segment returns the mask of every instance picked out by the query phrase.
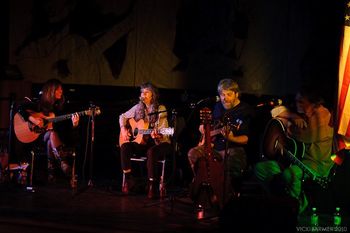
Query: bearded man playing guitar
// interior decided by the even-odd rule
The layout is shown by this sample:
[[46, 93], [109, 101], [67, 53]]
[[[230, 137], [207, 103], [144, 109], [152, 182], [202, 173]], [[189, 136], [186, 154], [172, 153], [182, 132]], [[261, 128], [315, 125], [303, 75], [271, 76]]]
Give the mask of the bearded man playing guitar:
[[140, 101], [130, 109], [119, 116], [120, 134], [119, 140], [121, 159], [121, 164], [123, 172], [125, 176], [126, 182], [123, 182], [122, 193], [127, 195], [134, 185], [134, 181], [132, 177], [131, 157], [140, 157], [147, 156], [148, 188], [148, 198], [153, 198], [157, 197], [159, 193], [157, 189], [159, 180], [159, 176], [157, 173], [157, 169], [156, 165], [158, 160], [169, 158], [173, 152], [169, 136], [174, 132], [170, 128], [168, 133], [167, 131], [168, 127], [167, 112], [165, 106], [159, 104], [159, 97], [158, 90], [152, 83], [145, 83], [140, 86]]
[[[194, 176], [192, 187], [192, 199], [197, 199], [203, 183], [208, 183], [214, 190], [214, 196], [218, 196], [212, 200], [217, 199], [219, 205], [222, 205], [226, 200], [239, 195], [240, 190], [239, 179], [246, 168], [247, 164], [247, 160], [245, 148], [248, 142], [249, 136], [249, 128], [250, 122], [255, 113], [250, 105], [240, 100], [240, 90], [237, 82], [231, 79], [223, 79], [218, 83], [217, 90], [220, 97], [220, 102], [216, 103], [212, 115], [212, 122], [210, 122], [211, 133], [207, 133], [207, 137], [204, 141], [208, 142], [190, 149], [188, 153], [188, 157]], [[199, 129], [203, 136], [205, 129], [201, 124]], [[207, 164], [201, 168], [200, 163], [205, 160]], [[203, 174], [203, 170], [208, 169], [208, 174]], [[214, 189], [218, 190], [216, 194]], [[218, 131], [215, 135], [214, 131]], [[216, 173], [218, 177], [214, 177]], [[209, 167], [212, 163], [212, 168]], [[213, 129], [218, 127], [220, 129]]]
[[[55, 114], [59, 113], [62, 111], [65, 100], [63, 93], [62, 83], [56, 79], [50, 79], [44, 84], [40, 93], [41, 95], [39, 99], [35, 100], [31, 100], [27, 97], [27, 101], [18, 106], [18, 112], [14, 118], [14, 125], [15, 133], [19, 141], [25, 143], [30, 143], [40, 141], [38, 138], [44, 140], [47, 144], [48, 168], [48, 175], [49, 183], [55, 179], [54, 173], [55, 163], [59, 161], [60, 167], [67, 178], [71, 177], [71, 165], [67, 162], [67, 157], [63, 151], [63, 143], [56, 129], [57, 129], [53, 123], [48, 123], [50, 119], [54, 118]], [[79, 114], [75, 113], [70, 115], [71, 121], [70, 127], [77, 127], [79, 123]]]
[[[333, 164], [331, 157], [333, 137], [333, 130], [330, 111], [323, 105], [323, 101], [317, 91], [305, 85], [297, 94], [295, 99], [296, 103], [296, 113], [282, 105], [274, 108], [271, 112], [273, 118], [266, 129], [263, 141], [263, 154], [267, 161], [258, 162], [255, 168], [255, 172], [258, 179], [264, 182], [270, 191], [281, 191], [280, 194], [286, 194], [298, 200], [299, 202], [299, 213], [303, 213], [309, 203], [302, 189], [302, 181], [307, 178], [311, 179], [324, 186], [324, 178], [328, 176]], [[296, 143], [301, 142], [303, 147], [300, 151]], [[289, 144], [286, 142], [293, 142], [293, 145]], [[281, 130], [277, 129], [279, 124]]]

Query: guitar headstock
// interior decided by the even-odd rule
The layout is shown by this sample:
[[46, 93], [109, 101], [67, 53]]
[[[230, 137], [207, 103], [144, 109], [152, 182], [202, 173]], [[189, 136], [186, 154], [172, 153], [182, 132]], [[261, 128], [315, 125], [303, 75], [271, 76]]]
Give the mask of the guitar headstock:
[[207, 107], [200, 110], [200, 119], [202, 124], [210, 124], [212, 120], [212, 111], [208, 108]]
[[90, 116], [92, 115], [96, 116], [101, 114], [101, 112], [100, 107], [96, 106], [92, 107], [90, 107], [86, 114], [86, 115]]
[[174, 133], [174, 128], [161, 128], [163, 129], [159, 129], [159, 133], [163, 134], [164, 135], [173, 135]]

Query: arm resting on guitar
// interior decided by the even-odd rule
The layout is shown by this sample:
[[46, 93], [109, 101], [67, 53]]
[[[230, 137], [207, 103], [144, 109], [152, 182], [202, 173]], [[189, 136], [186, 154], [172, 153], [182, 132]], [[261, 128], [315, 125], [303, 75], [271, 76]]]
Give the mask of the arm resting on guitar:
[[[228, 135], [227, 140], [228, 140], [237, 144], [246, 145], [248, 142], [248, 136], [246, 135], [239, 135], [237, 136], [232, 133], [232, 131], [230, 131]], [[225, 135], [224, 136], [225, 138]]]
[[285, 106], [281, 105], [282, 106], [278, 106], [272, 109], [271, 112], [272, 117], [276, 117], [280, 118], [283, 122], [285, 126], [288, 126], [288, 122], [290, 122], [292, 123], [299, 128], [305, 128], [307, 127], [307, 123], [301, 116], [296, 113], [292, 112], [287, 108]]
[[126, 126], [129, 119], [134, 118], [136, 110], [137, 104], [130, 109], [124, 113], [120, 114], [119, 119], [120, 132], [120, 136], [123, 140], [128, 141], [129, 139], [129, 132]]
[[120, 114], [119, 118], [119, 122], [120, 128], [125, 127], [127, 124], [128, 119], [133, 118], [135, 117], [135, 113], [136, 111], [137, 105], [133, 106], [132, 108], [125, 112], [121, 114]]
[[29, 110], [37, 111], [37, 109], [35, 109], [35, 105], [34, 102], [31, 102], [27, 101], [23, 103], [21, 103], [18, 107], [18, 108], [17, 112], [22, 116], [23, 120], [28, 121], [30, 116], [30, 113], [27, 111]]

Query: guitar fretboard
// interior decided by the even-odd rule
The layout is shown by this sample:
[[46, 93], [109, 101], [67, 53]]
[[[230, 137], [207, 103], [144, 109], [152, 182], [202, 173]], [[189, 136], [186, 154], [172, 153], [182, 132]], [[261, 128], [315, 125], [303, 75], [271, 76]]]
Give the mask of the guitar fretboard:
[[313, 178], [317, 176], [303, 163], [295, 156], [288, 150], [284, 149], [284, 152], [287, 154], [289, 159], [291, 163], [296, 165], [304, 171], [307, 175], [313, 179], [315, 179]]
[[[55, 122], [53, 123], [61, 121], [66, 120], [72, 117], [72, 115], [75, 114], [75, 113], [72, 114], [69, 114], [63, 115], [56, 117], [47, 119], [48, 122]], [[88, 115], [90, 112], [90, 110], [84, 110], [86, 111], [75, 112], [80, 116]]]
[[138, 132], [140, 134], [151, 134], [153, 130], [154, 129], [139, 129]]

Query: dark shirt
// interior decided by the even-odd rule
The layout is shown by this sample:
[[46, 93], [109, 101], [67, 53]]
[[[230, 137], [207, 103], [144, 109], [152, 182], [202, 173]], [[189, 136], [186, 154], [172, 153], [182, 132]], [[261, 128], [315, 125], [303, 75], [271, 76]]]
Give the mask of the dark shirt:
[[[25, 121], [28, 121], [28, 119], [30, 115], [29, 111], [37, 112], [37, 113], [41, 112], [45, 115], [49, 115], [49, 113], [54, 113], [56, 117], [57, 116], [58, 116], [66, 114], [68, 113], [59, 108], [59, 104], [57, 103], [51, 106], [43, 106], [40, 102], [40, 98], [35, 98], [31, 101], [27, 100], [19, 105], [17, 109], [17, 112], [22, 116]], [[54, 131], [58, 134], [63, 143], [68, 145], [76, 143], [78, 137], [77, 135], [78, 133], [76, 129], [72, 129], [72, 121], [70, 120], [63, 120], [65, 121], [53, 122], [53, 127]], [[66, 105], [65, 108], [67, 107]]]
[[[243, 102], [241, 102], [236, 106], [232, 109], [228, 110], [225, 109], [219, 101], [214, 107], [213, 115], [214, 125], [219, 125], [223, 123], [225, 125], [227, 121], [231, 126], [231, 131], [233, 131], [233, 134], [237, 136], [242, 135], [246, 135], [248, 136], [250, 132], [249, 129], [250, 122], [253, 116], [254, 116], [254, 112], [253, 108], [249, 105]], [[214, 150], [223, 150], [226, 148], [226, 144], [227, 140], [220, 134], [215, 137], [214, 142]], [[234, 143], [235, 142], [228, 141], [228, 148], [237, 147], [242, 147], [242, 145]]]

